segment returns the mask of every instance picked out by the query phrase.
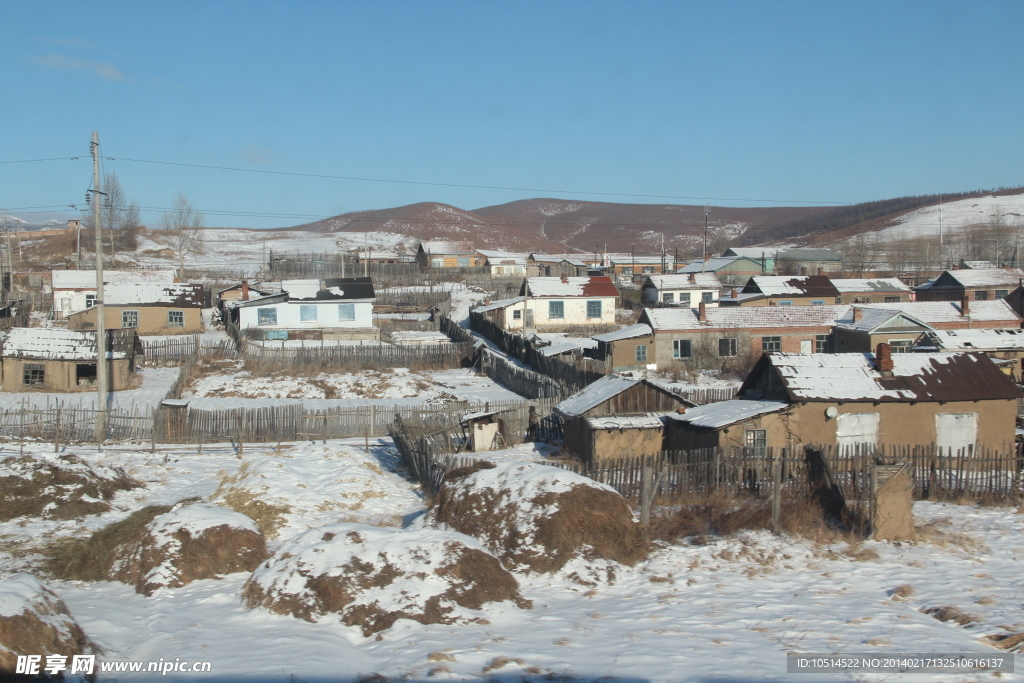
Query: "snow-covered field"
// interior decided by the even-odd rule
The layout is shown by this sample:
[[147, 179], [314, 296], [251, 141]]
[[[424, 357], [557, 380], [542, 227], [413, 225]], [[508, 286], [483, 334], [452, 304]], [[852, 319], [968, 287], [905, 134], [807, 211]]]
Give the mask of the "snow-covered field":
[[1024, 226], [1024, 194], [997, 196], [988, 195], [983, 197], [959, 200], [938, 205], [924, 207], [910, 212], [899, 218], [894, 225], [871, 234], [886, 239], [891, 238], [902, 239], [938, 235], [940, 226], [940, 209], [941, 211], [941, 225], [944, 237], [954, 240], [956, 234], [968, 228], [980, 226], [992, 226], [998, 216], [1004, 227], [1019, 229]]
[[[142, 369], [138, 372], [142, 383], [135, 389], [111, 392], [111, 407], [123, 410], [131, 410], [133, 406], [141, 411], [157, 407], [179, 375], [179, 367], [151, 367]], [[70, 393], [50, 392], [0, 392], [0, 409], [7, 410], [19, 409], [24, 405], [28, 407], [44, 408], [57, 406], [87, 408], [93, 408], [96, 404], [96, 391]]]
[[[547, 575], [517, 575], [521, 593], [534, 604], [528, 611], [506, 602], [486, 604], [475, 622], [459, 625], [426, 625], [404, 620], [371, 638], [326, 616], [312, 623], [243, 606], [239, 597], [247, 573], [202, 580], [177, 589], [160, 588], [149, 598], [118, 582], [45, 581], [58, 593], [89, 637], [105, 650], [105, 660], [210, 660], [212, 678], [223, 680], [293, 681], [360, 680], [375, 675], [394, 680], [474, 680], [783, 681], [1023, 681], [1021, 674], [786, 674], [786, 653], [996, 653], [979, 639], [987, 634], [1024, 631], [1020, 566], [1024, 553], [1024, 518], [1015, 510], [917, 502], [914, 511], [924, 539], [915, 543], [824, 544], [752, 531], [694, 546], [685, 542], [660, 548], [636, 567], [622, 567], [613, 583], [586, 585]], [[18, 519], [0, 524], [0, 569], [31, 570], [36, 558], [31, 549], [56, 537], [89, 533], [147, 504], [167, 504], [188, 496], [210, 497], [226, 479], [220, 498], [233, 486], [264, 487], [257, 495], [289, 508], [270, 550], [305, 530], [338, 520], [408, 525], [424, 507], [416, 488], [394, 472], [395, 451], [380, 439], [369, 450], [343, 443], [297, 445], [280, 451], [248, 447], [241, 461], [228, 449], [195, 451], [76, 450], [88, 462], [122, 467], [147, 487], [117, 494], [112, 512], [70, 521]], [[919, 610], [940, 606], [955, 606], [974, 616], [974, 626], [940, 622]], [[103, 680], [148, 680], [146, 675], [121, 675]], [[198, 680], [204, 677], [169, 674], [166, 680]], [[0, 456], [16, 453], [6, 446]]]

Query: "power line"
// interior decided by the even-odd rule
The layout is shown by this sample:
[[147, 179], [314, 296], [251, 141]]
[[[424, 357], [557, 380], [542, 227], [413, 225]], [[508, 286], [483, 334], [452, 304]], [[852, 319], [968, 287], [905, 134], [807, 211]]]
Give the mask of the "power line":
[[55, 158], [36, 159], [26, 160], [0, 161], [0, 164], [11, 164], [32, 163], [52, 161], [77, 160], [81, 157], [59, 157]]
[[715, 201], [776, 203], [783, 204], [810, 204], [827, 206], [850, 205], [852, 202], [828, 202], [820, 201], [706, 197], [585, 191], [554, 189], [478, 185], [389, 179], [295, 172], [277, 171], [174, 162], [116, 157], [104, 157], [110, 161], [121, 161], [238, 172], [369, 182], [457, 188], [562, 194], [574, 194], [600, 196], [670, 199], [705, 199]]

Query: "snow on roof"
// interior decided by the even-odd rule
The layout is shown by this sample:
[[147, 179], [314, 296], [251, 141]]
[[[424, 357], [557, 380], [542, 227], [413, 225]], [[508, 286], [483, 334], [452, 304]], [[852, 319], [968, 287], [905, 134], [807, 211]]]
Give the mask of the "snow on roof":
[[[688, 273], [715, 272], [720, 269], [744, 257], [737, 256], [733, 257], [714, 257], [705, 262], [697, 261], [679, 269], [676, 273]], [[760, 269], [760, 264], [752, 263], [755, 265]]]
[[198, 284], [172, 283], [127, 283], [125, 284], [114, 284], [104, 287], [104, 303], [110, 305], [174, 304], [179, 306], [198, 307], [203, 304], [203, 286]]
[[716, 329], [768, 328], [783, 327], [830, 327], [841, 321], [852, 321], [852, 307], [848, 305], [818, 305], [812, 306], [719, 307], [707, 307], [706, 312], [707, 322], [700, 322], [697, 310], [685, 308], [645, 308], [643, 314], [655, 331]]
[[[721, 284], [716, 275], [710, 272], [699, 273], [683, 274], [649, 275], [646, 279], [659, 290], [711, 289], [721, 289]], [[694, 280], [691, 282], [691, 275]]]
[[[104, 284], [115, 284], [174, 283], [174, 270], [104, 270]], [[96, 270], [52, 270], [51, 275], [52, 289], [91, 290], [96, 289]]]
[[661, 413], [649, 413], [642, 415], [612, 416], [601, 416], [585, 418], [586, 423], [593, 429], [600, 430], [627, 429], [659, 429], [663, 427], [666, 415]]
[[423, 241], [420, 244], [425, 253], [442, 255], [449, 254], [472, 254], [476, 253], [472, 243], [467, 241]]
[[601, 342], [611, 342], [621, 340], [634, 338], [648, 335], [652, 333], [652, 329], [648, 324], [638, 323], [615, 331], [592, 336], [592, 339]]
[[506, 299], [497, 300], [485, 305], [471, 309], [475, 312], [481, 313], [504, 308], [523, 301], [524, 297], [520, 296]]
[[839, 294], [827, 276], [753, 276], [744, 289], [748, 287], [755, 288], [765, 295], [770, 296], [815, 296], [834, 297]]
[[599, 276], [591, 276], [589, 277], [568, 277], [564, 279], [557, 277], [534, 277], [526, 278], [530, 296], [535, 297], [618, 297], [618, 291], [609, 277]]
[[911, 288], [897, 278], [885, 278], [863, 279], [843, 278], [845, 279], [831, 279], [832, 283], [840, 293], [859, 293], [882, 292], [910, 292]]
[[990, 261], [984, 260], [972, 260], [970, 261], [963, 261], [961, 265], [965, 269], [991, 269], [996, 268], [996, 265]]
[[687, 409], [685, 413], [674, 413], [669, 415], [669, 419], [688, 423], [693, 426], [715, 429], [746, 420], [761, 415], [781, 411], [790, 405], [784, 402], [734, 399]]
[[752, 259], [773, 258], [778, 250], [774, 248], [762, 247], [751, 247], [747, 248], [738, 247], [727, 249], [721, 256], [733, 255], [734, 256], [740, 256]]
[[529, 253], [515, 252], [509, 252], [497, 250], [491, 250], [479, 249], [475, 251], [489, 259], [494, 259], [500, 262], [503, 260], [524, 260], [529, 257]]
[[810, 354], [776, 353], [766, 357], [781, 379], [793, 400], [834, 401], [959, 401], [1018, 398], [1021, 391], [982, 353], [896, 353], [891, 355], [894, 367], [890, 377], [885, 377], [876, 369], [874, 356], [870, 354]]
[[623, 392], [641, 382], [642, 380], [629, 378], [616, 374], [610, 374], [599, 379], [555, 406], [555, 410], [568, 417], [576, 417], [609, 399]]
[[1017, 328], [1010, 329], [979, 329], [939, 330], [929, 333], [929, 339], [934, 346], [946, 350], [1024, 349], [1024, 330]]
[[546, 356], [553, 356], [576, 351], [581, 347], [577, 344], [570, 341], [565, 341], [561, 342], [557, 342], [546, 346], [542, 346], [535, 349], [539, 354]]
[[[48, 360], [90, 360], [95, 361], [97, 356], [95, 331], [82, 331], [63, 328], [10, 328], [3, 344], [3, 357]], [[128, 357], [124, 350], [108, 350], [107, 357], [111, 359], [122, 359]]]
[[896, 318], [902, 317], [909, 321], [914, 328], [918, 326], [928, 329], [932, 329], [930, 325], [902, 311], [898, 310], [875, 309], [856, 306], [855, 310], [861, 311], [859, 320], [837, 324], [836, 328], [853, 331], [870, 332]]
[[[661, 265], [663, 257], [659, 255], [626, 255], [623, 257], [617, 257], [609, 260], [614, 265], [646, 264]], [[671, 265], [672, 257], [666, 256], [664, 260], [667, 265]]]
[[1024, 277], [1024, 270], [1016, 268], [994, 268], [990, 269], [974, 269], [952, 270], [945, 272], [957, 282], [966, 288], [989, 287], [1004, 285], [1010, 288], [1016, 287]]
[[445, 334], [440, 332], [430, 331], [397, 330], [388, 334], [395, 344], [416, 344], [429, 343], [433, 344], [444, 343], [450, 343], [451, 339]]
[[[961, 313], [961, 302], [932, 301], [930, 302], [903, 302], [857, 305], [866, 311], [872, 309], [901, 311], [912, 317], [929, 324], [960, 321], [964, 319]], [[1013, 321], [1021, 319], [1005, 300], [988, 300], [986, 301], [969, 301], [969, 316], [972, 321], [980, 322], [1001, 321]]]

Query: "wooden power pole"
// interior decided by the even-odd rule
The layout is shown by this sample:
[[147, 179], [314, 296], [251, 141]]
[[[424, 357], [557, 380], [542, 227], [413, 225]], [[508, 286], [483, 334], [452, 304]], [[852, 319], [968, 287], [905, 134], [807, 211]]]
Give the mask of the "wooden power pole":
[[104, 291], [102, 233], [101, 218], [101, 205], [103, 194], [101, 190], [99, 168], [99, 151], [98, 132], [93, 131], [92, 135], [91, 150], [93, 161], [93, 182], [92, 205], [95, 231], [96, 289], [95, 311], [96, 315], [96, 333], [98, 410], [96, 414], [95, 437], [99, 443], [105, 441], [107, 433], [107, 410], [109, 386], [104, 311]]

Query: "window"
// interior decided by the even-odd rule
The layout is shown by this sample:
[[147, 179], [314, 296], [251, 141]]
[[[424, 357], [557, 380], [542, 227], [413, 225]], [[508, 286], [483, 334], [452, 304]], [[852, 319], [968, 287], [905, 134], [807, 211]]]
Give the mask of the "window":
[[300, 322], [317, 322], [317, 306], [313, 304], [304, 304], [300, 306]]
[[691, 340], [673, 340], [673, 358], [692, 358], [692, 345]]
[[548, 319], [564, 319], [564, 302], [560, 301], [550, 301], [548, 309]]
[[683, 292], [679, 294], [679, 304], [682, 306], [690, 306], [691, 300], [691, 294], [688, 292]]
[[93, 364], [76, 364], [76, 384], [79, 386], [95, 386], [97, 382], [97, 366], [94, 362]]
[[86, 294], [85, 298], [86, 302], [86, 308], [91, 308], [95, 306], [96, 298], [96, 294]]
[[829, 335], [815, 335], [815, 353], [828, 353], [829, 343]]
[[355, 321], [355, 303], [338, 304], [338, 321]]
[[184, 327], [184, 311], [180, 310], [169, 310], [167, 314], [168, 326], [171, 327]]
[[513, 311], [513, 319], [516, 320], [521, 320], [522, 318], [522, 310], [517, 309]]
[[745, 433], [745, 445], [747, 449], [751, 450], [756, 454], [762, 454], [766, 452], [767, 445], [766, 430], [747, 430]]
[[1008, 290], [995, 290], [994, 295], [995, 300], [1001, 300], [1007, 298], [1008, 294]]
[[811, 300], [809, 305], [825, 305], [825, 301], [823, 300]]
[[652, 274], [655, 272], [655, 268], [652, 266], [646, 266], [642, 267], [642, 273], [647, 274]]
[[636, 345], [635, 350], [636, 362], [647, 362], [647, 345]]
[[880, 417], [879, 413], [848, 413], [837, 416], [836, 433], [837, 446], [841, 448], [847, 448], [859, 445], [873, 445], [877, 443]]
[[45, 381], [45, 368], [43, 364], [39, 364], [25, 363], [23, 370], [23, 385], [42, 385]]
[[258, 325], [277, 325], [277, 309], [272, 307], [270, 308], [257, 308], [258, 321]]
[[633, 268], [631, 267], [623, 267], [622, 272], [623, 275], [631, 276], [633, 273]]
[[853, 302], [855, 304], [865, 304], [870, 303], [870, 296], [860, 296], [858, 297], [854, 297]]
[[781, 337], [777, 336], [767, 336], [762, 338], [762, 350], [765, 352], [781, 351]]
[[911, 351], [913, 344], [913, 340], [889, 340], [886, 342], [890, 345], [892, 353], [905, 353]]
[[458, 267], [470, 267], [470, 261], [468, 257], [458, 257]]
[[884, 298], [884, 303], [899, 303], [900, 301], [900, 297], [898, 296], [887, 296], [885, 297]]
[[779, 307], [780, 306], [792, 306], [794, 302], [787, 300], [783, 300], [778, 302]]
[[966, 455], [969, 449], [973, 449], [977, 440], [977, 413], [940, 413], [935, 415], [936, 443], [942, 455], [955, 455], [961, 451]]
[[722, 338], [718, 340], [718, 352], [719, 357], [732, 357], [737, 355], [737, 342], [736, 338]]
[[602, 316], [602, 301], [587, 301], [587, 319], [593, 319], [595, 318], [600, 319]]
[[431, 266], [439, 268], [444, 266], [444, 258], [432, 258], [431, 261]]
[[121, 324], [123, 328], [134, 328], [138, 327], [138, 310], [122, 310], [121, 317]]
[[675, 296], [674, 293], [663, 293], [662, 298], [662, 303], [674, 303]]
[[980, 290], [975, 292], [975, 300], [980, 301], [988, 300], [989, 296], [988, 297], [989, 292]]
[[702, 292], [702, 302], [706, 304], [713, 303], [714, 299], [713, 292]]

